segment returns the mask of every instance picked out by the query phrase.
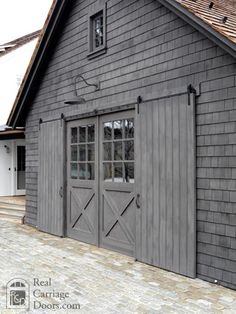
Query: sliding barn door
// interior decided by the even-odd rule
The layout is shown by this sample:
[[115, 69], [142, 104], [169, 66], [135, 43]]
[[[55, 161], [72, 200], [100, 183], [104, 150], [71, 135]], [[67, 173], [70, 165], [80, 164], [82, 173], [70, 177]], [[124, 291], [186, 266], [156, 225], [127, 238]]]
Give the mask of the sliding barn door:
[[38, 211], [37, 224], [39, 230], [60, 236], [63, 236], [63, 188], [64, 166], [64, 121], [60, 120], [48, 122], [40, 124], [38, 148], [39, 152], [38, 182]]
[[192, 95], [189, 102], [187, 95], [175, 96], [141, 104], [137, 116], [136, 141], [137, 203], [137, 221], [136, 256], [138, 260], [178, 273], [195, 278], [196, 257], [195, 198], [195, 162], [194, 103]]

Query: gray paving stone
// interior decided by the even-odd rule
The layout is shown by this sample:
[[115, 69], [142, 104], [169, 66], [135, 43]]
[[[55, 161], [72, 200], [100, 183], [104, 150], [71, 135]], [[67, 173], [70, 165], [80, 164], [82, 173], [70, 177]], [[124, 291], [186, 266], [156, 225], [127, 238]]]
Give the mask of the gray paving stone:
[[[0, 314], [31, 313], [53, 313], [53, 311], [40, 308], [34, 310], [33, 302], [37, 300], [46, 304], [80, 304], [80, 309], [74, 310], [56, 310], [56, 313], [76, 313], [114, 314], [119, 313], [126, 314], [142, 313], [146, 314], [167, 313], [201, 313], [217, 313], [235, 313], [236, 307], [236, 292], [231, 290], [208, 283], [199, 279], [195, 280], [172, 273], [134, 261], [134, 259], [120, 254], [99, 248], [66, 238], [61, 238], [40, 232], [33, 228], [8, 221], [0, 220], [0, 246], [1, 250], [0, 259]], [[6, 309], [6, 284], [13, 278], [22, 278], [30, 284], [30, 295], [31, 307], [29, 311], [23, 310], [14, 310]], [[33, 296], [33, 292], [37, 287], [33, 285], [35, 277], [45, 281], [50, 277], [53, 284], [49, 287], [40, 287], [40, 292], [52, 291], [69, 292], [69, 299], [61, 300], [54, 296], [37, 299]]]

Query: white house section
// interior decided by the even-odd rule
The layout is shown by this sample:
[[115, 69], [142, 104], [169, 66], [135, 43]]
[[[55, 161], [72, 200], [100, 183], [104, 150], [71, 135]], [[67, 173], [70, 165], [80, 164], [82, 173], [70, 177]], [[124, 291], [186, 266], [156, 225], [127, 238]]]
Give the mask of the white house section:
[[25, 147], [25, 140], [21, 139], [16, 139], [14, 140], [0, 140], [0, 196], [4, 196], [23, 195], [25, 194], [25, 157], [24, 153]]
[[0, 125], [6, 124], [7, 119], [9, 115], [16, 96], [19, 88], [19, 85], [25, 73], [34, 49], [38, 39], [33, 39], [30, 43], [24, 44], [24, 45], [0, 58], [0, 84], [1, 88], [0, 93]]

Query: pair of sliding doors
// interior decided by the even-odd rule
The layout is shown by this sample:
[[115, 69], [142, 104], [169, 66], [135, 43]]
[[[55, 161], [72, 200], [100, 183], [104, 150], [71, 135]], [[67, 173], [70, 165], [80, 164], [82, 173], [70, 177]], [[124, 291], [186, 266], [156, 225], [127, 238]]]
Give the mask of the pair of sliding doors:
[[135, 237], [135, 217], [136, 211], [134, 187], [135, 178], [134, 171], [135, 164], [134, 149], [134, 136], [135, 132], [134, 117], [134, 111], [127, 111], [114, 114], [90, 118], [69, 122], [67, 126], [67, 226], [67, 235], [72, 238], [88, 243], [98, 245], [102, 247], [118, 251], [130, 255], [134, 255]]
[[[195, 155], [195, 96], [186, 94], [165, 98], [140, 104], [136, 111], [127, 111], [69, 122], [59, 121], [41, 123], [39, 133], [38, 215], [38, 228], [43, 231], [58, 235], [65, 235], [78, 240], [134, 256], [140, 261], [189, 276], [194, 277], [196, 264], [196, 218]], [[67, 136], [67, 150], [64, 145], [65, 124]], [[63, 194], [65, 178], [67, 181], [67, 195]], [[64, 168], [67, 164], [67, 178], [64, 177]], [[63, 155], [66, 150], [66, 164]]]

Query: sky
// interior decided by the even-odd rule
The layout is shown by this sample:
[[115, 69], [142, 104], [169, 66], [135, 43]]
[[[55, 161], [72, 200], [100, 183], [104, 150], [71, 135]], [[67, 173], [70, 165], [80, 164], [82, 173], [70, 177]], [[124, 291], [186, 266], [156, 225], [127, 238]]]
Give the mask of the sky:
[[52, 0], [0, 0], [0, 44], [10, 41], [16, 38], [37, 30], [43, 27], [43, 25], [50, 7], [52, 3]]
[[[0, 45], [13, 40], [42, 28], [53, 0], [0, 0]], [[23, 77], [32, 54], [35, 47], [36, 41], [30, 43], [12, 53], [0, 58], [0, 125], [6, 124], [7, 119], [14, 101], [18, 89], [17, 80], [19, 77]]]

